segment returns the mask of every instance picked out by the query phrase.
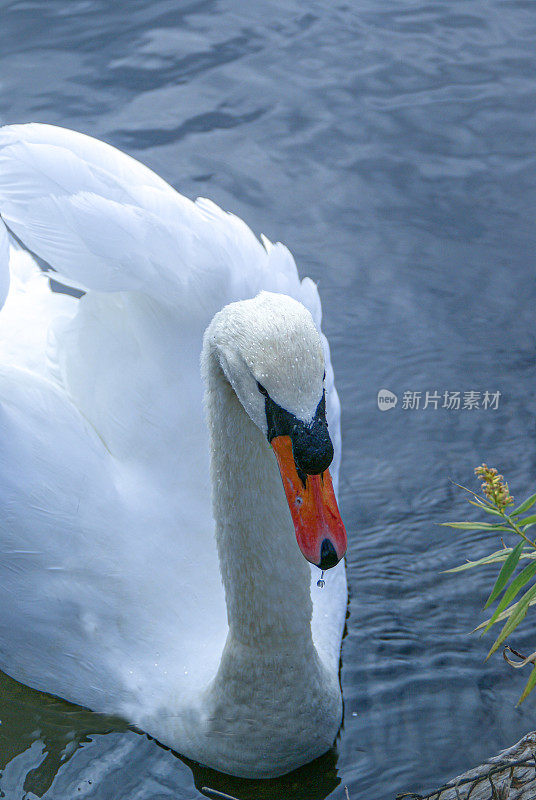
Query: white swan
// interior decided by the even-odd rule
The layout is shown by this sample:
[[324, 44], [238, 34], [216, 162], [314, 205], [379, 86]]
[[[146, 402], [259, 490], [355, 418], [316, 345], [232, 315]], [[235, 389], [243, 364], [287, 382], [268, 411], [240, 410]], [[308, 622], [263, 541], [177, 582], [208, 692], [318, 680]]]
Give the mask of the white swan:
[[[118, 713], [184, 755], [225, 772], [248, 777], [279, 776], [329, 749], [340, 726], [342, 703], [337, 669], [347, 598], [344, 564], [345, 536], [326, 468], [333, 455], [324, 417], [323, 388], [335, 458], [330, 471], [336, 483], [340, 447], [339, 412], [327, 342], [320, 332], [320, 303], [315, 285], [307, 278], [300, 282], [292, 256], [283, 245], [258, 241], [244, 223], [206, 200], [188, 201], [147, 168], [106, 144], [64, 129], [34, 123], [0, 130], [0, 215], [0, 281], [0, 419], [0, 668], [21, 682], [99, 711]], [[82, 299], [50, 291], [48, 279], [27, 250], [48, 262], [65, 284], [86, 291]], [[323, 590], [315, 586], [320, 574], [307, 560], [330, 567]]]

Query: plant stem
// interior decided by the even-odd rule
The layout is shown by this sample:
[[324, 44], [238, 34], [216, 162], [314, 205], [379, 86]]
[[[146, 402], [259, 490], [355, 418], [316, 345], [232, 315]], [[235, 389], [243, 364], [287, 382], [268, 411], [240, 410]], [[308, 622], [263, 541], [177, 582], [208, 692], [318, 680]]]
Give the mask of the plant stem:
[[498, 510], [504, 519], [519, 536], [523, 539], [534, 549], [536, 549], [536, 543], [528, 538], [524, 532], [519, 527], [515, 521], [500, 508]]

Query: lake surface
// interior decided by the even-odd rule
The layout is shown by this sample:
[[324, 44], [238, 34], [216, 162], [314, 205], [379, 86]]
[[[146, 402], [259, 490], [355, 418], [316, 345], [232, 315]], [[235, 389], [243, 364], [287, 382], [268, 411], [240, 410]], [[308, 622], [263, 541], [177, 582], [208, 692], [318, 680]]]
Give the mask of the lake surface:
[[[405, 791], [426, 791], [510, 744], [536, 725], [535, 698], [514, 708], [527, 676], [509, 669], [499, 654], [483, 664], [489, 642], [467, 634], [477, 624], [495, 569], [450, 576], [441, 571], [496, 548], [498, 537], [439, 528], [440, 521], [468, 518], [471, 508], [450, 479], [477, 488], [471, 470], [483, 461], [501, 468], [519, 500], [536, 489], [535, 398], [536, 5], [530, 0], [379, 0], [241, 3], [236, 0], [133, 0], [110, 3], [96, 0], [0, 1], [0, 123], [40, 121], [71, 127], [115, 144], [142, 160], [189, 197], [206, 196], [241, 216], [257, 232], [288, 244], [302, 273], [318, 281], [343, 410], [342, 510], [350, 536], [348, 567], [351, 605], [341, 661], [346, 720], [335, 748], [322, 759], [279, 781], [260, 783], [234, 780], [185, 762], [143, 735], [3, 679], [0, 683], [0, 786], [6, 798], [194, 799], [206, 785], [242, 798], [341, 798], [385, 800]], [[501, 392], [497, 409], [442, 409], [445, 392]], [[536, 650], [531, 621], [514, 639], [520, 650]], [[376, 395], [385, 388], [399, 396], [395, 409], [379, 412]], [[422, 392], [419, 409], [403, 408], [404, 392]], [[423, 408], [426, 391], [440, 395], [440, 403]]]

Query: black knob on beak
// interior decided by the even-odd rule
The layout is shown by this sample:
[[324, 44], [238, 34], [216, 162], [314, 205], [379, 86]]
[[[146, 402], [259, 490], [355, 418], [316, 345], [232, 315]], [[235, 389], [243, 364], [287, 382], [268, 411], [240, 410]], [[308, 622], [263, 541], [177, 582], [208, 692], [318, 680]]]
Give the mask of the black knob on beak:
[[277, 436], [290, 436], [292, 443], [292, 449], [296, 467], [304, 483], [307, 475], [313, 475], [322, 474], [332, 462], [334, 454], [333, 446], [329, 435], [326, 417], [325, 396], [325, 391], [318, 405], [312, 422], [307, 424], [275, 403], [262, 385], [258, 383], [259, 391], [265, 396], [265, 409], [267, 424], [267, 436], [269, 443]]
[[300, 423], [295, 425], [291, 435], [293, 453], [297, 467], [305, 474], [314, 475], [323, 473], [332, 462], [334, 453], [333, 447], [325, 421], [317, 417], [310, 427]]

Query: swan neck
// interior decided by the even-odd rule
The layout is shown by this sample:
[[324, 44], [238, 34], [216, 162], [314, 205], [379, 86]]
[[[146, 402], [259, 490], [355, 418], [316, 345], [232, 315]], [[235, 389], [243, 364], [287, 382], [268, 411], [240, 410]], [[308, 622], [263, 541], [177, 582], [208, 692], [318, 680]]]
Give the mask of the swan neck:
[[286, 642], [311, 640], [312, 605], [310, 591], [310, 569], [298, 547], [275, 456], [265, 437], [245, 411], [222, 371], [215, 353], [209, 353], [204, 360], [206, 389], [205, 401], [211, 444], [211, 475], [217, 546], [226, 598], [230, 638], [245, 644], [264, 647], [273, 642], [279, 647]]

